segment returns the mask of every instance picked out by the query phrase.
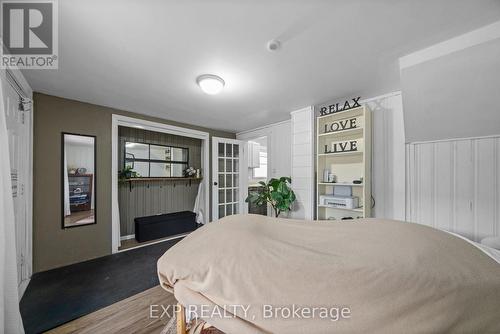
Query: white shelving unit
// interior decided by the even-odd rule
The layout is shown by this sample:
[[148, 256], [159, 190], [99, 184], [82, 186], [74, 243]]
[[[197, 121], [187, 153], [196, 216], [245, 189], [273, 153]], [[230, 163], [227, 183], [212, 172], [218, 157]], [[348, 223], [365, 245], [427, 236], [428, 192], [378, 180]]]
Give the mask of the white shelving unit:
[[[316, 140], [317, 145], [316, 178], [316, 216], [318, 220], [327, 220], [332, 219], [339, 220], [345, 217], [362, 218], [371, 216], [371, 113], [364, 105], [357, 108], [317, 117], [316, 131], [317, 135]], [[359, 197], [359, 207], [353, 209], [339, 208], [321, 204], [320, 195], [333, 195], [334, 187], [347, 185], [352, 191], [352, 196]], [[343, 151], [333, 152], [332, 142], [350, 143], [356, 141], [356, 151]], [[337, 177], [336, 183], [327, 182], [323, 177], [326, 168]], [[359, 180], [362, 176], [364, 181], [360, 184], [353, 183], [354, 180]], [[356, 119], [356, 127], [352, 127], [351, 119]], [[337, 124], [332, 127], [333, 122]]]

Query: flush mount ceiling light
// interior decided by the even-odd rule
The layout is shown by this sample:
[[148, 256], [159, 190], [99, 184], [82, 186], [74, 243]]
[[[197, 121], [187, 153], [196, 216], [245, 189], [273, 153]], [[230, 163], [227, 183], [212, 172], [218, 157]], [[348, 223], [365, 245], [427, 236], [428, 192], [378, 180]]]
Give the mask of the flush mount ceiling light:
[[209, 74], [205, 74], [198, 77], [196, 81], [197, 81], [198, 86], [199, 85], [203, 92], [210, 95], [215, 95], [221, 92], [224, 87], [225, 83], [223, 79], [218, 76]]

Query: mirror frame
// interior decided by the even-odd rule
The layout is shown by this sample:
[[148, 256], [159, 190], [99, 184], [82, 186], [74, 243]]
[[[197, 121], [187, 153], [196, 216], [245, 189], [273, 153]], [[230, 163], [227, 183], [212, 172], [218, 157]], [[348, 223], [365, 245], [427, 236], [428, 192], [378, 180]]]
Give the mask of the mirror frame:
[[[125, 140], [123, 146], [123, 168], [127, 167], [127, 152], [126, 147], [127, 143], [131, 143], [138, 144], [148, 145], [148, 153], [149, 155], [152, 146], [175, 148], [186, 150], [187, 154], [187, 158], [185, 162], [183, 161], [174, 161], [176, 160], [170, 161], [165, 160], [147, 159], [138, 158], [133, 160], [140, 162], [148, 162], [149, 164], [154, 163], [167, 163], [184, 164], [189, 168], [189, 163], [190, 149], [187, 147], [176, 146], [164, 144], [157, 144], [146, 142], [134, 142]], [[144, 179], [170, 179], [183, 178], [183, 176], [177, 176], [179, 177], [173, 176], [168, 177], [156, 176], [140, 176], [136, 179], [146, 178]], [[151, 169], [149, 165], [149, 171]]]
[[[76, 133], [66, 132], [61, 132], [61, 138], [60, 173], [60, 180], [61, 184], [60, 189], [61, 192], [60, 197], [60, 201], [61, 209], [60, 207], [61, 217], [61, 226], [63, 230], [71, 228], [93, 225], [97, 224], [97, 198], [98, 200], [97, 193], [97, 139], [95, 135], [89, 135]], [[93, 189], [94, 203], [94, 223], [89, 223], [71, 226], [65, 226], [64, 217], [64, 176], [65, 168], [64, 164], [65, 140], [65, 135], [70, 135], [86, 137], [90, 137], [94, 139], [94, 163], [94, 170], [93, 181], [94, 185]]]

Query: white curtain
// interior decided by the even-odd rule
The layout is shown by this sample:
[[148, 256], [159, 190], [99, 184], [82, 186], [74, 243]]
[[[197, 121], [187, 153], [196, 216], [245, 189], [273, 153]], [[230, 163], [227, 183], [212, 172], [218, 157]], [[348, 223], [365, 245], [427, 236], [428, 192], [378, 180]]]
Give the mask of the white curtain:
[[0, 79], [0, 155], [3, 159], [0, 159], [0, 333], [24, 333], [24, 331], [19, 310], [18, 281], [17, 275], [16, 252], [15, 240], [16, 240], [14, 211], [10, 170], [9, 150], [7, 128], [3, 94], [2, 82]]
[[198, 193], [195, 200], [195, 204], [193, 210], [194, 213], [196, 213], [196, 220], [198, 224], [204, 224], [204, 205], [205, 199], [204, 195], [205, 195], [203, 182], [200, 182], [198, 190]]
[[67, 216], [71, 215], [70, 206], [69, 184], [69, 180], [67, 170], [68, 172], [67, 158], [66, 149], [66, 145], [64, 145], [64, 167], [63, 171], [64, 175], [64, 215]]

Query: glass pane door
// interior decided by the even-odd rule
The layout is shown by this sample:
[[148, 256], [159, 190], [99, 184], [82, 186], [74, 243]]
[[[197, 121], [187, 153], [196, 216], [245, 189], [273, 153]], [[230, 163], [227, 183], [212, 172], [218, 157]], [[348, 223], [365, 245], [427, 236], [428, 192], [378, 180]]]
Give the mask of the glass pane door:
[[216, 220], [231, 215], [240, 213], [241, 208], [240, 187], [241, 180], [240, 175], [241, 166], [240, 155], [242, 145], [242, 141], [220, 138], [213, 138], [213, 150], [214, 154], [213, 173], [213, 199], [214, 203], [213, 218]]

